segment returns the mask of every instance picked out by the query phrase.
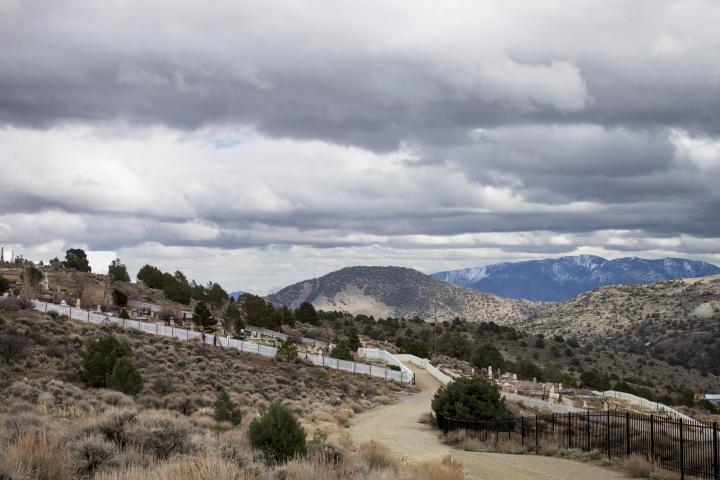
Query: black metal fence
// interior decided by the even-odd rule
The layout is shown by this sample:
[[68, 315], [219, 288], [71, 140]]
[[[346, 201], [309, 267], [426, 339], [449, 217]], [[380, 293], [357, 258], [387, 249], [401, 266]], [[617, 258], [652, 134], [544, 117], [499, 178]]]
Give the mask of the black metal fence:
[[488, 444], [495, 444], [505, 441], [514, 441], [538, 454], [542, 453], [543, 445], [549, 447], [581, 449], [587, 451], [598, 450], [609, 458], [621, 459], [635, 454], [644, 456], [663, 468], [680, 473], [682, 478], [689, 476], [714, 480], [720, 480], [720, 432], [716, 422], [711, 425], [695, 423], [658, 416], [616, 411], [604, 411], [516, 417], [491, 421], [472, 421], [449, 418], [440, 412], [436, 413], [437, 426], [446, 434], [451, 431], [464, 430], [474, 437]]

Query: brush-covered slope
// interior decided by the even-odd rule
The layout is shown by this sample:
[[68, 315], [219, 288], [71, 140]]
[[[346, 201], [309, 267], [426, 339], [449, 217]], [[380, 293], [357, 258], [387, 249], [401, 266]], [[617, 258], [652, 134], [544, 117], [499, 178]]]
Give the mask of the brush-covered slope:
[[699, 277], [720, 274], [720, 268], [709, 263], [678, 258], [670, 258], [651, 260], [634, 257], [607, 260], [601, 257], [589, 255], [556, 258], [512, 263], [507, 262], [480, 267], [435, 273], [432, 277], [457, 285], [510, 298], [523, 298], [538, 301], [563, 301], [581, 293], [606, 285], [625, 284], [645, 284], [668, 280]]
[[440, 281], [413, 269], [398, 267], [358, 266], [345, 268], [314, 279], [303, 281], [287, 287], [268, 297], [272, 303], [296, 308], [303, 302], [312, 303], [316, 308], [324, 310], [336, 310], [377, 317], [420, 317], [430, 321], [436, 313], [439, 320], [448, 320], [458, 317], [473, 321], [494, 321], [498, 323], [516, 322], [536, 309], [537, 305], [529, 301], [503, 299], [495, 296], [456, 286]]
[[531, 332], [559, 334], [579, 337], [582, 341], [610, 345], [616, 348], [641, 353], [648, 353], [660, 359], [720, 374], [720, 286], [720, 275], [695, 279], [689, 279], [661, 282], [648, 285], [622, 285], [603, 287], [580, 295], [568, 301], [550, 306], [516, 325]]

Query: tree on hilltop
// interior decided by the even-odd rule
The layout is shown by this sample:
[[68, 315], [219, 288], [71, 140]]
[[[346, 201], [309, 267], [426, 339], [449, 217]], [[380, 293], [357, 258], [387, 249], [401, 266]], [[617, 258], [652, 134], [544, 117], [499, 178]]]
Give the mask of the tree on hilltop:
[[113, 282], [120, 281], [129, 282], [130, 278], [126, 267], [118, 257], [112, 261], [108, 267], [108, 274], [110, 278]]
[[162, 271], [156, 267], [148, 264], [146, 264], [138, 271], [137, 275], [137, 279], [141, 281], [146, 286], [149, 288], [162, 289], [164, 285], [164, 280]]
[[63, 263], [63, 267], [74, 269], [81, 272], [91, 272], [91, 268], [85, 251], [81, 249], [70, 249], [66, 251], [65, 261]]

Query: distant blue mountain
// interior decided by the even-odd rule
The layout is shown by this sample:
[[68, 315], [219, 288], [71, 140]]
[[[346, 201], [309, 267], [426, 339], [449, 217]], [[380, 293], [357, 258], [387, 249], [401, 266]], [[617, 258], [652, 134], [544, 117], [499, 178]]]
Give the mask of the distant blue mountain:
[[507, 262], [480, 267], [434, 273], [432, 277], [456, 285], [466, 287], [508, 298], [520, 298], [538, 301], [562, 301], [601, 286], [616, 284], [646, 284], [660, 281], [720, 274], [720, 268], [706, 262], [675, 258], [652, 260], [631, 257], [609, 260], [597, 256], [581, 255], [512, 263]]
[[234, 291], [230, 293], [228, 295], [236, 300], [241, 296], [245, 294], [247, 292], [239, 291]]

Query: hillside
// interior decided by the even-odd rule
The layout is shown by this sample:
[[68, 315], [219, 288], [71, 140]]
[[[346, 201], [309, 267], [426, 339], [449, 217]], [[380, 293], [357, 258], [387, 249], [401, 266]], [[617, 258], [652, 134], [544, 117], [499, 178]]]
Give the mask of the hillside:
[[[173, 478], [276, 478], [273, 465], [266, 465], [264, 455], [250, 447], [247, 433], [250, 422], [272, 402], [280, 402], [293, 412], [306, 432], [309, 452], [334, 452], [342, 463], [298, 458], [287, 465], [288, 472], [304, 470], [308, 476], [288, 475], [283, 478], [361, 478], [334, 472], [342, 467], [355, 472], [367, 467], [354, 451], [363, 452], [364, 446], [354, 447], [345, 437], [342, 427], [358, 412], [391, 402], [412, 386], [295, 363], [285, 363], [238, 351], [124, 330], [110, 326], [98, 326], [29, 310], [7, 311], [0, 306], [0, 343], [6, 347], [13, 338], [24, 347], [6, 358], [7, 347], [0, 362], [0, 479], [42, 478], [51, 479], [84, 478], [108, 479]], [[104, 388], [89, 388], [81, 379], [81, 356], [89, 340], [110, 335], [127, 345], [145, 383], [135, 397]], [[214, 417], [220, 389], [226, 391], [243, 416], [238, 425]], [[414, 465], [399, 466], [388, 464], [405, 472], [403, 478], [427, 478], [413, 474]], [[320, 430], [327, 435], [313, 435]], [[322, 477], [316, 470], [331, 476]]]
[[[473, 357], [473, 352], [479, 345], [491, 344], [501, 352], [506, 363], [504, 369], [512, 369], [515, 363], [529, 361], [541, 368], [545, 380], [571, 383], [570, 376], [578, 383], [582, 372], [596, 370], [614, 385], [620, 382], [630, 385], [639, 394], [675, 405], [686, 403], [693, 393], [720, 391], [720, 380], [717, 376], [652, 358], [642, 354], [621, 351], [613, 345], [606, 345], [595, 342], [581, 343], [573, 336], [547, 335], [541, 337], [496, 324], [458, 321], [440, 322], [436, 329], [433, 323], [409, 320], [389, 319], [374, 321], [362, 316], [355, 317], [332, 312], [322, 312], [320, 326], [302, 325], [296, 333], [321, 338], [332, 338], [357, 332], [369, 344], [375, 344], [389, 350], [414, 353], [432, 358], [434, 363], [449, 366], [458, 365], [469, 373], [469, 363]], [[435, 339], [437, 333], [437, 355], [433, 355]]]
[[324, 310], [337, 310], [379, 318], [390, 317], [420, 317], [428, 320], [433, 318], [436, 311], [438, 320], [451, 320], [457, 316], [471, 321], [493, 321], [503, 324], [519, 320], [536, 309], [537, 305], [529, 301], [510, 300], [451, 285], [409, 268], [393, 267], [358, 266], [345, 268], [314, 279], [303, 281], [287, 287], [266, 298], [274, 304], [295, 308], [304, 302], [312, 303], [316, 308]]
[[651, 260], [632, 257], [607, 260], [601, 257], [589, 255], [581, 255], [549, 259], [511, 263], [507, 262], [480, 267], [434, 273], [432, 277], [457, 285], [509, 298], [522, 298], [537, 301], [563, 301], [579, 294], [602, 286], [620, 284], [646, 284], [683, 278], [692, 278], [720, 274], [720, 268], [709, 263], [678, 258], [670, 258]]
[[568, 301], [553, 305], [514, 325], [531, 332], [577, 336], [583, 342], [650, 355], [660, 359], [720, 374], [720, 275], [695, 279], [676, 280], [646, 285], [622, 285], [603, 287], [580, 295]]

